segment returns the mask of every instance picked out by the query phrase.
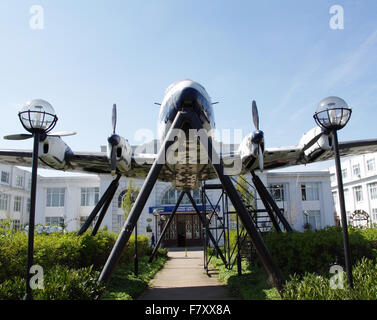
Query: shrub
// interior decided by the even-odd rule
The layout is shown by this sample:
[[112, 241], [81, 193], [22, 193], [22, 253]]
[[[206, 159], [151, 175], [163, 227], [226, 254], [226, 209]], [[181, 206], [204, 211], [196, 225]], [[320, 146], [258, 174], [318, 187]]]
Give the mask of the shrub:
[[[101, 230], [96, 236], [91, 236], [87, 234], [79, 236], [74, 232], [63, 234], [59, 233], [43, 234], [36, 234], [34, 240], [34, 263], [42, 266], [44, 270], [48, 270], [57, 265], [63, 265], [70, 268], [77, 269], [92, 266], [96, 270], [101, 269], [106, 261], [116, 240], [118, 235]], [[10, 278], [17, 276], [24, 277], [26, 272], [27, 248], [27, 236], [22, 232], [17, 232], [0, 237], [0, 283]], [[131, 237], [121, 258], [121, 263], [129, 263], [133, 261], [134, 251], [134, 236]], [[149, 253], [149, 240], [147, 236], [138, 236], [138, 255], [142, 256]]]
[[[273, 258], [277, 265], [286, 277], [292, 274], [302, 275], [306, 273], [315, 272], [319, 274], [327, 274], [331, 265], [335, 263], [337, 264], [344, 265], [344, 253], [342, 233], [342, 229], [338, 227], [328, 227], [315, 232], [311, 231], [301, 232], [281, 233], [273, 232], [264, 236], [264, 240]], [[349, 238], [352, 264], [364, 257], [373, 258], [375, 255], [370, 239], [373, 235], [366, 236], [362, 230], [349, 228]], [[374, 235], [377, 233], [370, 231]]]
[[330, 285], [330, 279], [327, 277], [311, 273], [307, 273], [302, 277], [295, 275], [291, 276], [284, 289], [283, 298], [289, 300], [344, 300], [348, 299], [357, 300], [377, 300], [377, 266], [374, 260], [363, 258], [360, 261], [356, 263], [353, 269], [353, 274], [354, 286], [353, 290], [349, 290], [346, 274], [343, 272], [344, 285], [343, 289], [332, 289]]
[[[48, 271], [44, 276], [44, 289], [37, 289], [33, 290], [33, 298], [36, 300], [90, 300], [95, 299], [99, 296], [103, 289], [103, 285], [97, 283], [99, 273], [97, 271], [93, 271], [91, 267], [76, 270], [63, 266], [57, 265]], [[25, 292], [25, 280], [18, 276], [17, 276], [0, 284], [0, 299], [5, 300], [18, 300], [23, 299]]]

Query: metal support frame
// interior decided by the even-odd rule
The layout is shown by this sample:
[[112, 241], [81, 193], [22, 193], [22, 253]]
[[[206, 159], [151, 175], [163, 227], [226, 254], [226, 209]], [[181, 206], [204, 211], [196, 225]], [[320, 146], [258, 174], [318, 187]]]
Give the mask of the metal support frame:
[[[186, 192], [186, 196], [187, 195], [197, 214], [201, 222], [205, 229], [206, 233], [206, 234], [210, 239], [215, 248], [218, 255], [220, 255], [221, 258], [225, 265], [226, 263], [226, 259], [218, 245], [217, 241], [216, 240], [213, 236], [209, 228], [205, 214], [201, 214], [200, 211], [190, 193], [191, 192]], [[208, 270], [207, 268], [207, 272], [208, 274]]]
[[[252, 179], [255, 186], [261, 198], [266, 209], [270, 216], [272, 222], [277, 231], [281, 231], [278, 222], [276, 218], [277, 217], [284, 227], [286, 231], [291, 232], [293, 230], [289, 223], [284, 216], [274, 200], [266, 188], [263, 183], [253, 170], [251, 170]], [[276, 216], [275, 218], [274, 213]]]
[[[228, 230], [227, 223], [230, 223], [225, 219], [221, 220], [217, 212], [217, 208], [221, 200], [224, 209], [224, 199], [226, 195], [221, 184], [202, 184], [201, 196], [203, 208], [202, 214], [206, 222], [204, 237], [203, 247], [204, 253], [204, 268], [208, 276], [209, 272], [209, 265], [211, 260], [216, 252], [216, 257], [220, 256], [225, 266], [229, 266], [229, 262], [226, 258], [227, 254], [227, 240], [226, 230]], [[213, 190], [216, 189], [221, 189], [221, 195], [215, 205], [211, 201], [207, 195], [205, 191], [209, 189]], [[211, 230], [215, 230], [215, 235], [211, 241], [216, 250], [211, 252], [208, 256], [207, 249], [210, 243], [207, 238], [210, 236], [208, 232], [213, 236]], [[224, 238], [223, 245], [223, 251], [221, 250], [219, 244], [222, 238]], [[211, 220], [215, 217], [215, 226], [211, 228]], [[207, 210], [207, 200], [210, 206], [210, 211]], [[218, 230], [221, 230], [220, 234], [218, 234]], [[220, 226], [218, 223], [220, 220]], [[209, 218], [207, 219], [208, 214]]]
[[[116, 266], [124, 250], [137, 221], [156, 182], [159, 174], [165, 162], [165, 156], [167, 151], [174, 141], [175, 134], [172, 129], [181, 129], [186, 121], [190, 126], [190, 128], [198, 130], [203, 128], [197, 114], [191, 111], [178, 111], [169, 131], [164, 140], [160, 151], [149, 172], [132, 209], [107, 260], [98, 280], [107, 285]], [[205, 132], [200, 137], [200, 141], [207, 153], [209, 159], [221, 182], [249, 235], [260, 259], [269, 276], [270, 281], [280, 292], [283, 287], [283, 278], [280, 272], [277, 268], [264, 242], [240, 197], [231, 181], [230, 177], [224, 174], [224, 168], [221, 160], [219, 156], [212, 146], [212, 141]], [[193, 203], [194, 207], [197, 209], [196, 204]], [[211, 231], [207, 234], [211, 237]], [[191, 194], [186, 193], [190, 198]], [[206, 139], [202, 142], [201, 139]]]
[[175, 215], [176, 211], [177, 211], [182, 200], [185, 194], [185, 192], [183, 191], [181, 191], [175, 206], [172, 212], [169, 217], [168, 221], [166, 222], [158, 240], [155, 246], [149, 259], [149, 263], [151, 263], [153, 260], [157, 252], [162, 240], [164, 237]]
[[104, 193], [97, 204], [80, 229], [78, 235], [85, 233], [92, 223], [100, 210], [101, 212], [91, 234], [92, 235], [96, 234], [108, 209], [111, 203], [117, 189], [119, 185], [119, 181], [122, 175], [118, 174], [116, 178], [113, 180]]

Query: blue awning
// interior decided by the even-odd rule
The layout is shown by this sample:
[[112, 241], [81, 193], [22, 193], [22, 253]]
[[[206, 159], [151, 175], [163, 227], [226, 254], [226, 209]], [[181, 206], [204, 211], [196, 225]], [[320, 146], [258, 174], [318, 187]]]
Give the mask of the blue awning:
[[[149, 214], [153, 214], [153, 212], [156, 208], [160, 213], [171, 213], [176, 205], [166, 205], [164, 206], [157, 206], [149, 207]], [[178, 207], [177, 213], [195, 212], [195, 210], [193, 206], [189, 205], [183, 205]], [[206, 212], [210, 212], [214, 210], [211, 205], [206, 205]], [[199, 211], [203, 212], [203, 205], [197, 205]], [[218, 206], [217, 204], [216, 208], [219, 212], [221, 209], [219, 205]]]

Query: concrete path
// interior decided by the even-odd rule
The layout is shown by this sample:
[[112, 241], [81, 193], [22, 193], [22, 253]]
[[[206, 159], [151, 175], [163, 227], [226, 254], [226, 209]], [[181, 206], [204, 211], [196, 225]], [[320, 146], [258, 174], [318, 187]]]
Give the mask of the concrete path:
[[205, 274], [203, 262], [203, 250], [189, 248], [187, 254], [186, 258], [184, 249], [169, 249], [168, 256], [168, 260], [163, 269], [159, 271], [151, 281], [150, 286], [139, 298], [139, 300], [231, 300], [228, 289], [219, 282], [215, 273], [213, 272], [210, 277]]

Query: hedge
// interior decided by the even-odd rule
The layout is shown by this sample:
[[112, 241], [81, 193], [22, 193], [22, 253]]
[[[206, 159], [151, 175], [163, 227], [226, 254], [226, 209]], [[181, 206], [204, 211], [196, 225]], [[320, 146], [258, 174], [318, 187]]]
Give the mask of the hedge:
[[[102, 268], [106, 261], [116, 240], [118, 235], [104, 231], [99, 231], [95, 237], [88, 234], [78, 236], [76, 232], [72, 232], [64, 234], [59, 233], [45, 234], [36, 234], [34, 241], [34, 264], [41, 265], [45, 272], [57, 265], [62, 265], [69, 268], [78, 269], [93, 266], [94, 271]], [[26, 272], [27, 250], [27, 235], [21, 232], [5, 234], [0, 239], [0, 283], [15, 276], [24, 277]], [[120, 263], [129, 263], [133, 261], [134, 251], [134, 235], [132, 235], [121, 258]], [[138, 254], [141, 256], [148, 254], [150, 250], [149, 245], [149, 238], [146, 236], [138, 236]]]
[[[71, 269], [66, 266], [56, 265], [47, 271], [44, 275], [44, 289], [33, 289], [33, 300], [92, 300], [98, 298], [105, 287], [103, 285], [98, 283], [97, 280], [99, 275], [99, 271], [93, 271], [91, 267], [77, 269]], [[8, 280], [7, 280], [0, 284], [0, 300], [23, 300], [25, 293], [25, 281], [21, 276], [16, 276]]]
[[[270, 252], [273, 259], [283, 274], [287, 277], [291, 274], [295, 274], [302, 275], [306, 273], [328, 274], [330, 267], [334, 264], [345, 265], [342, 231], [341, 227], [327, 227], [317, 231], [281, 233], [273, 232], [265, 235], [264, 238], [265, 243]], [[351, 251], [351, 259], [353, 264], [364, 257], [372, 259], [376, 258], [376, 251], [377, 229], [370, 229], [364, 230], [353, 228], [349, 228], [349, 240]], [[258, 260], [256, 253], [254, 257], [257, 262]]]

